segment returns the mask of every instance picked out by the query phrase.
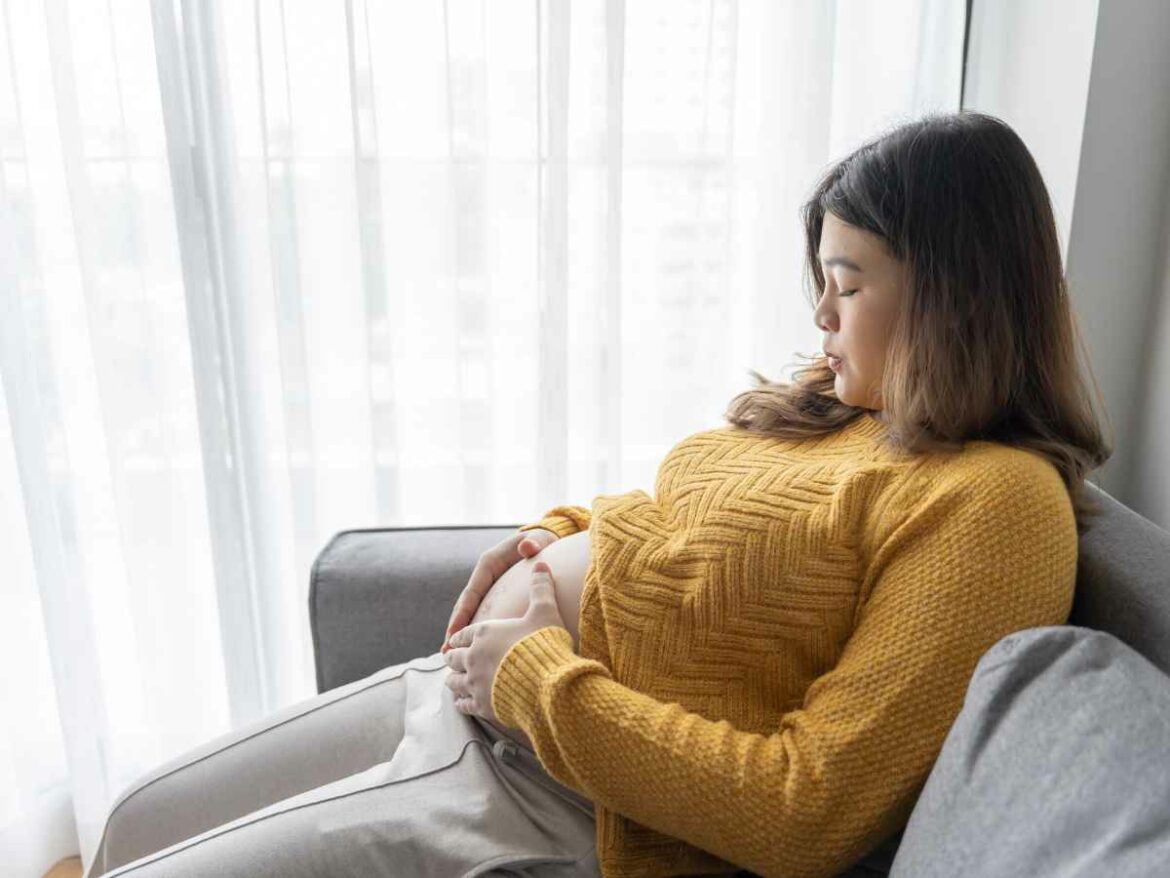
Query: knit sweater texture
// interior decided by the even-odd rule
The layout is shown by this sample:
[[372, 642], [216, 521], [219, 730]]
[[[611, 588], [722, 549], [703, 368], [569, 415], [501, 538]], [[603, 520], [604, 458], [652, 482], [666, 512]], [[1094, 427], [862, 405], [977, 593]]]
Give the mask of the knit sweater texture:
[[562, 536], [588, 529], [591, 551], [581, 599], [579, 655], [566, 628], [547, 626], [527, 635], [505, 653], [492, 687], [492, 706], [500, 722], [527, 733], [545, 770], [595, 803], [597, 855], [604, 878], [735, 873], [741, 867], [763, 876], [836, 876], [904, 826], [958, 712], [977, 661], [998, 639], [1028, 627], [1065, 624], [1072, 608], [1079, 543], [1072, 504], [1057, 469], [1039, 454], [993, 442], [968, 441], [960, 451], [911, 455], [886, 446], [889, 425], [865, 413], [836, 432], [812, 439], [778, 439], [729, 425], [692, 434], [673, 446], [658, 467], [654, 497], [640, 489], [595, 497], [591, 506], [557, 506], [521, 529], [544, 527]]

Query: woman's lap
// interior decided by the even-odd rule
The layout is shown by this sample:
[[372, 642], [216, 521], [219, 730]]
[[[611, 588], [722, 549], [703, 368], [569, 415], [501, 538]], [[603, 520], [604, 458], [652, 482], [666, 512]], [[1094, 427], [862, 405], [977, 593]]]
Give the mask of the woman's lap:
[[[480, 720], [455, 711], [442, 654], [436, 653], [382, 671], [281, 712], [267, 722], [222, 737], [153, 773], [124, 795], [107, 822], [106, 836], [131, 835], [100, 873], [97, 859], [91, 875], [147, 877], [192, 875], [507, 875], [509, 863], [528, 875], [597, 874], [593, 848], [594, 817], [555, 788], [539, 767], [516, 768]], [[239, 768], [248, 759], [252, 774], [269, 778], [275, 772], [286, 772], [285, 788], [298, 791], [250, 803], [223, 790], [240, 786]], [[166, 799], [162, 811], [187, 814], [194, 829], [176, 840], [151, 833], [156, 803]], [[123, 856], [135, 844], [153, 852]], [[285, 756], [272, 755], [268, 738]], [[289, 753], [301, 753], [300, 761], [289, 761]], [[349, 773], [326, 778], [327, 771]], [[142, 841], [144, 834], [161, 845]]]

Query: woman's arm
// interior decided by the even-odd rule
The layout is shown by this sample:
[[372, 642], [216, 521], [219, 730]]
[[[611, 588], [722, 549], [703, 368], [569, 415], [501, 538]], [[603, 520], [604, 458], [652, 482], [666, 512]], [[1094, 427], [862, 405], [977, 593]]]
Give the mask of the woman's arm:
[[771, 734], [747, 733], [618, 684], [602, 663], [573, 654], [565, 630], [545, 627], [517, 642], [503, 658], [492, 689], [493, 709], [505, 724], [525, 730], [548, 772], [611, 811], [761, 874], [836, 875], [904, 825], [960, 707], [978, 658], [1001, 637], [1024, 628], [1065, 623], [1071, 608], [1078, 548], [1072, 508], [1058, 476], [1037, 478], [1036, 469], [1023, 465], [1001, 467], [985, 480], [956, 487], [930, 485], [928, 497], [876, 552], [866, 576], [859, 622], [836, 667], [811, 683], [801, 708], [785, 713]]

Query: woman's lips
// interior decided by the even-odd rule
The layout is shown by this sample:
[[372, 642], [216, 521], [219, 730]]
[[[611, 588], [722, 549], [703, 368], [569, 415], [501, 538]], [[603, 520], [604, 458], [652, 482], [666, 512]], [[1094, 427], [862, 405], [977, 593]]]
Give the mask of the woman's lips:
[[837, 357], [829, 356], [828, 361], [830, 368], [836, 371], [839, 369], [843, 359]]

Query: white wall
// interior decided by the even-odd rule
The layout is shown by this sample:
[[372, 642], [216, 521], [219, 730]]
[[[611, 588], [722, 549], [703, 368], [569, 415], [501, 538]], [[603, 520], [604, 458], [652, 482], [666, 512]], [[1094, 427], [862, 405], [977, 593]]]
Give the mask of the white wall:
[[1099, 0], [975, 0], [972, 6], [963, 108], [986, 112], [1004, 119], [1021, 136], [1036, 160], [1052, 197], [1063, 254], [1066, 258], [1081, 146]]
[[1163, 527], [1170, 528], [1170, 462], [1162, 438], [1170, 428], [1170, 309], [1166, 260], [1170, 182], [1170, 3], [1126, 0], [974, 0], [964, 106], [992, 113], [1013, 124], [1034, 154], [1052, 194], [1072, 298], [1092, 372], [1105, 403], [1106, 435], [1115, 445], [1113, 458], [1089, 478], [1122, 502]]
[[1170, 427], [1164, 347], [1170, 340], [1164, 321], [1159, 327], [1159, 306], [1165, 299], [1166, 224], [1170, 174], [1170, 3], [1139, 0], [1104, 0], [1099, 13], [1070, 242], [1068, 274], [1092, 361], [1117, 437], [1114, 457], [1103, 469], [1099, 484], [1120, 500], [1162, 526], [1170, 529], [1170, 487], [1163, 450], [1152, 440]]

